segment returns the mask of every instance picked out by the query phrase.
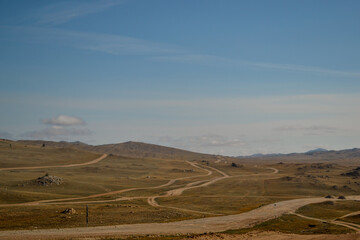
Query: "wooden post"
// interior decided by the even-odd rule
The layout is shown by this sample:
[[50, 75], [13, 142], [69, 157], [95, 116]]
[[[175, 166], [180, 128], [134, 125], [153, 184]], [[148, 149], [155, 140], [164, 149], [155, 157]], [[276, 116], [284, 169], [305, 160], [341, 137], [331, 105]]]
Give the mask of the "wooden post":
[[86, 227], [88, 227], [88, 215], [89, 217], [88, 210], [88, 205], [86, 205]]

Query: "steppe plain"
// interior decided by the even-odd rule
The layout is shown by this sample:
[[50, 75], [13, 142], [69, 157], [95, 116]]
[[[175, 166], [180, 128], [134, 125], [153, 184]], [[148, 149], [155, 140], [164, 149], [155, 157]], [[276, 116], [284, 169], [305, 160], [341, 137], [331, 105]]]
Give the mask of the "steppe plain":
[[[94, 146], [78, 143], [31, 141], [0, 140], [0, 239], [267, 239], [360, 239], [360, 149], [308, 154], [298, 154], [252, 158], [236, 158], [196, 153], [148, 144], [132, 142], [117, 144]], [[86, 226], [86, 204], [89, 210], [89, 222]], [[57, 182], [45, 181], [49, 177], [61, 180]]]

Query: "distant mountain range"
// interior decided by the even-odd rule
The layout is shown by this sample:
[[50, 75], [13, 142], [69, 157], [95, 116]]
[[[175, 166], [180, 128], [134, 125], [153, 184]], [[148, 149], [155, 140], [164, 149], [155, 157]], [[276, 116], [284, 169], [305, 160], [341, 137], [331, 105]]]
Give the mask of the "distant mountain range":
[[322, 152], [328, 152], [328, 150], [323, 148], [319, 148], [305, 152], [305, 154], [311, 155], [314, 154]]
[[267, 157], [287, 156], [289, 155], [302, 154], [311, 155], [322, 152], [328, 152], [329, 150], [322, 148], [318, 148], [302, 153], [293, 153], [287, 154], [279, 153], [265, 154], [259, 153], [246, 156], [237, 156], [237, 158], [250, 158]]
[[334, 151], [336, 150], [328, 150], [321, 148], [316, 149], [312, 150], [302, 153], [297, 153], [283, 154], [279, 153], [271, 154], [256, 154], [249, 156], [238, 156], [237, 158], [247, 162], [264, 161], [269, 163], [284, 162], [338, 162], [343, 164], [352, 165], [360, 165], [360, 149], [358, 148], [349, 149]]
[[88, 151], [117, 155], [126, 157], [139, 158], [175, 159], [182, 160], [202, 160], [209, 161], [224, 160], [230, 162], [238, 160], [239, 161], [252, 163], [257, 161], [261, 161], [269, 163], [288, 162], [336, 162], [338, 161], [344, 164], [356, 165], [360, 165], [360, 148], [347, 149], [337, 151], [320, 148], [301, 153], [297, 153], [283, 154], [279, 153], [271, 154], [256, 154], [249, 156], [228, 157], [224, 156], [199, 153], [168, 147], [152, 144], [131, 141], [122, 143], [99, 145], [90, 145], [80, 142], [59, 142], [36, 140], [22, 140], [17, 142], [23, 143], [27, 145], [41, 145], [66, 148], [75, 148]]

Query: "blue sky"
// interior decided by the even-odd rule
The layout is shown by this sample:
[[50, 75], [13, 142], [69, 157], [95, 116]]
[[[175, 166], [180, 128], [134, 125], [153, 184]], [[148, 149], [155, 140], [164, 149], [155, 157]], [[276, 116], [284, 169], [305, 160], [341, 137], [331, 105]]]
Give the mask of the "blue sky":
[[300, 152], [319, 147], [334, 149], [360, 147], [360, 110], [358, 106], [360, 101], [360, 1], [354, 1], [189, 1], [104, 0], [100, 1], [12, 1], [2, 0], [0, 7], [0, 137], [15, 139], [78, 140], [93, 144], [116, 143], [130, 140], [147, 142], [202, 152], [231, 155], [280, 152]]

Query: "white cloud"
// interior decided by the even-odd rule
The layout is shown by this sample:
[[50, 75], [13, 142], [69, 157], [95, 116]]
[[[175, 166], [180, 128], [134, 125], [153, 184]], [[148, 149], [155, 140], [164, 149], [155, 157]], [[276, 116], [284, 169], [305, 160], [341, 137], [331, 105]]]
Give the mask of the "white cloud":
[[38, 130], [30, 131], [20, 135], [22, 137], [33, 139], [61, 140], [71, 140], [80, 136], [86, 136], [92, 134], [91, 130], [84, 128], [75, 128], [72, 126], [80, 126], [85, 125], [85, 121], [78, 117], [64, 115], [60, 115], [49, 119], [43, 119], [42, 122], [43, 124], [50, 125], [50, 127]]
[[44, 119], [43, 118], [42, 123], [50, 125], [60, 126], [64, 126], [81, 125], [85, 125], [85, 121], [78, 117], [74, 117], [65, 115], [59, 115], [59, 116], [51, 118], [52, 119]]

